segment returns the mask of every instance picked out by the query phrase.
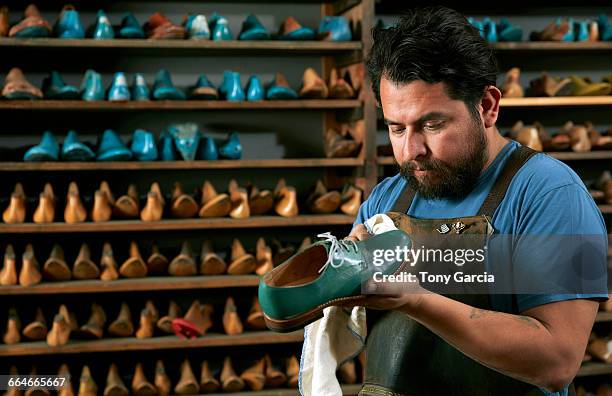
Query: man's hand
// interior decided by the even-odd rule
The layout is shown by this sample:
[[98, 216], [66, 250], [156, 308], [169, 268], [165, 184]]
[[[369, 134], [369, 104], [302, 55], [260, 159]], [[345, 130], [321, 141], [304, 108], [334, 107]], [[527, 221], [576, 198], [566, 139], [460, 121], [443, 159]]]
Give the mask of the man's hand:
[[[420, 303], [423, 294], [430, 293], [421, 287], [416, 279], [413, 283], [403, 282], [404, 283], [385, 282], [375, 282], [372, 278], [363, 288], [364, 294], [362, 298], [353, 301], [351, 305], [358, 306], [364, 306], [371, 309], [382, 310], [401, 310], [405, 312], [410, 312], [416, 309]], [[363, 240], [373, 235], [369, 233], [363, 224], [359, 224], [353, 228], [350, 234], [345, 239], [357, 241]]]
[[418, 309], [425, 294], [431, 293], [420, 286], [418, 280], [411, 282], [376, 282], [372, 279], [363, 286], [364, 294], [362, 298], [353, 301], [352, 304], [378, 310], [399, 310], [409, 314], [414, 312]]
[[370, 309], [379, 310], [400, 310], [403, 312], [416, 309], [413, 307], [418, 307], [420, 299], [417, 295], [412, 295], [404, 294], [402, 295], [365, 295], [360, 299], [351, 301], [351, 305], [356, 306], [363, 306]]
[[352, 229], [350, 233], [345, 239], [350, 240], [358, 241], [363, 240], [372, 235], [368, 232], [364, 224], [359, 224]]

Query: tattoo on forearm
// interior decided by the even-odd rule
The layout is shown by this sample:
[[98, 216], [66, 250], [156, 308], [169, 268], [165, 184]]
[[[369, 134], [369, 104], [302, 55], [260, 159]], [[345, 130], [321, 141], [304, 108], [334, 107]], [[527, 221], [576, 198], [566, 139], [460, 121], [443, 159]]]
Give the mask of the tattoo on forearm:
[[484, 310], [485, 309], [472, 308], [471, 312], [470, 313], [470, 319], [474, 319], [481, 318], [485, 316], [489, 313], [492, 313], [492, 311]]
[[[495, 314], [499, 314], [499, 312], [488, 310], [481, 309], [477, 308], [472, 308], [470, 315], [470, 319], [477, 319], [482, 318], [488, 315]], [[524, 323], [535, 329], [539, 329], [540, 327], [537, 322], [532, 318], [527, 316], [519, 315], [510, 315], [515, 319]]]
[[539, 329], [539, 326], [537, 322], [531, 318], [526, 316], [518, 315], [513, 315], [516, 319], [522, 322], [527, 324], [531, 327], [537, 329]]

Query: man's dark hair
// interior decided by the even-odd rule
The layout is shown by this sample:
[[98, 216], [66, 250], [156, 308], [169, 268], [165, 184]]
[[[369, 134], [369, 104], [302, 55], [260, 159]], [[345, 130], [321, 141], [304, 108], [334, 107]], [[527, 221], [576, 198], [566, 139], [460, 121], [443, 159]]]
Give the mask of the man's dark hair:
[[380, 81], [383, 76], [394, 83], [405, 84], [418, 80], [432, 84], [441, 82], [445, 83], [446, 92], [451, 99], [463, 101], [471, 112], [475, 111], [476, 106], [482, 98], [485, 87], [496, 84], [497, 64], [492, 50], [480, 35], [478, 30], [471, 25], [463, 15], [449, 8], [438, 6], [410, 10], [400, 18], [399, 23], [393, 27], [372, 29], [374, 44], [367, 60], [367, 69], [376, 98], [380, 104]]

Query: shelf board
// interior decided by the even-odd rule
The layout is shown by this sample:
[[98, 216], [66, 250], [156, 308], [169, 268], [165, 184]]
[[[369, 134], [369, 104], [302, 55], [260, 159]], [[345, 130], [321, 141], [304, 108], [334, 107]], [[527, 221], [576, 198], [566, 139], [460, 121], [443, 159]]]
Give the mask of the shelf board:
[[[182, 101], [117, 102], [101, 101], [90, 102], [84, 101], [38, 100], [10, 100], [0, 101], [0, 110], [38, 110], [87, 111], [122, 111], [157, 110], [279, 110], [288, 109], [292, 110], [307, 109], [319, 110], [324, 109], [346, 109], [359, 108], [363, 103], [359, 100], [345, 100], [328, 99], [324, 100], [298, 100], [276, 101], [244, 102], [217, 101], [213, 100], [207, 101], [186, 100]], [[599, 106], [612, 105], [612, 96], [596, 96], [592, 97], [565, 97], [543, 98], [506, 98], [501, 100], [500, 107], [543, 107], [566, 106]]]
[[278, 216], [254, 216], [244, 219], [219, 218], [199, 219], [172, 219], [153, 222], [145, 222], [138, 220], [129, 220], [102, 222], [97, 223], [89, 222], [73, 224], [62, 223], [36, 224], [32, 223], [18, 224], [0, 224], [0, 234], [45, 233], [99, 232], [153, 231], [216, 229], [251, 228], [272, 227], [320, 226], [343, 225], [352, 225], [354, 217], [341, 214], [330, 214], [328, 215], [302, 215], [290, 218]]
[[492, 48], [500, 52], [537, 51], [612, 51], [612, 42], [596, 41], [598, 42], [500, 42], [491, 44]]
[[584, 160], [612, 159], [612, 150], [602, 150], [600, 151], [592, 151], [583, 153], [571, 152], [544, 152], [547, 154], [557, 159], [565, 161]]
[[303, 168], [326, 167], [355, 167], [364, 165], [363, 159], [357, 158], [305, 158], [303, 159], [274, 159], [264, 160], [260, 159], [238, 160], [194, 161], [154, 161], [140, 162], [136, 161], [122, 162], [8, 162], [0, 162], [0, 171], [71, 171], [94, 170], [188, 170], [211, 169], [241, 169], [264, 168]]
[[603, 214], [612, 214], [612, 205], [608, 204], [599, 204], [598, 206]]
[[112, 281], [90, 280], [74, 280], [58, 282], [44, 282], [40, 284], [26, 287], [17, 285], [13, 286], [0, 286], [0, 295], [33, 295], [56, 294], [99, 293], [176, 290], [240, 287], [254, 287], [259, 285], [259, 275], [230, 275], [200, 276], [185, 276], [181, 277], [167, 276], [148, 277], [136, 279], [120, 279]]
[[61, 50], [128, 50], [132, 53], [134, 51], [155, 51], [159, 50], [194, 53], [237, 53], [252, 54], [271, 53], [292, 56], [302, 53], [329, 53], [353, 51], [361, 51], [363, 47], [362, 43], [358, 41], [346, 42], [316, 41], [279, 41], [275, 40], [257, 41], [241, 41], [237, 40], [223, 41], [201, 40], [165, 40], [131, 39], [98, 40], [88, 39], [69, 39], [47, 38], [26, 39], [8, 38], [0, 38], [0, 46], [3, 50], [12, 49]]
[[138, 339], [134, 337], [122, 338], [107, 338], [96, 340], [70, 340], [65, 346], [49, 347], [45, 341], [31, 342], [26, 342], [10, 345], [0, 345], [0, 356], [54, 355], [59, 354], [102, 352], [136, 351], [212, 347], [218, 347], [246, 345], [258, 345], [301, 342], [303, 338], [303, 330], [290, 333], [275, 333], [270, 331], [248, 332], [238, 335], [231, 336], [222, 334], [209, 334], [193, 339], [182, 339], [176, 336], [164, 336], [145, 339]]
[[113, 102], [107, 101], [55, 100], [8, 100], [0, 101], [0, 110], [38, 110], [87, 111], [127, 111], [160, 110], [278, 110], [291, 109], [295, 110], [304, 109], [344, 109], [359, 108], [363, 103], [359, 100], [346, 100], [326, 99], [324, 100], [287, 100], [250, 102], [246, 101], [237, 102], [217, 100], [149, 101], [142, 101]]
[[377, 157], [377, 164], [382, 165], [395, 165], [396, 163], [395, 158], [391, 156], [385, 156], [381, 157]]
[[612, 312], [600, 311], [597, 314], [595, 321], [596, 322], [608, 322], [612, 321]]
[[612, 364], [601, 363], [595, 362], [587, 362], [583, 363], [576, 376], [579, 377], [599, 375], [612, 374]]
[[[299, 393], [297, 389], [268, 389], [266, 390], [258, 391], [254, 391], [238, 392], [230, 393], [231, 396], [299, 396]], [[342, 395], [347, 396], [354, 396], [358, 394], [362, 387], [362, 385], [356, 384], [354, 385], [341, 385], [342, 391]], [[207, 393], [206, 396], [227, 396], [229, 393]]]
[[543, 107], [566, 106], [601, 106], [612, 105], [612, 96], [592, 96], [590, 97], [537, 97], [515, 98], [502, 98], [500, 104], [501, 107]]
[[[571, 152], [543, 152], [546, 154], [563, 161], [595, 160], [599, 160], [612, 159], [612, 150], [602, 150], [600, 151], [592, 151], [583, 153]], [[377, 158], [377, 164], [382, 165], [393, 165], [396, 163], [394, 158], [391, 156], [382, 156]]]

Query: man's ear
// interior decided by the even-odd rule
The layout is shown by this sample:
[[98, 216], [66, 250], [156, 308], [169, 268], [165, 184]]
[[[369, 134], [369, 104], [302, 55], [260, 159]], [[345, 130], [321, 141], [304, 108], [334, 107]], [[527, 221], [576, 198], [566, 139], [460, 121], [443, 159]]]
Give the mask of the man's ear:
[[497, 120], [499, 113], [499, 106], [500, 100], [502, 95], [500, 90], [494, 86], [487, 86], [485, 90], [480, 104], [482, 109], [482, 115], [485, 128], [489, 128], [494, 126]]

